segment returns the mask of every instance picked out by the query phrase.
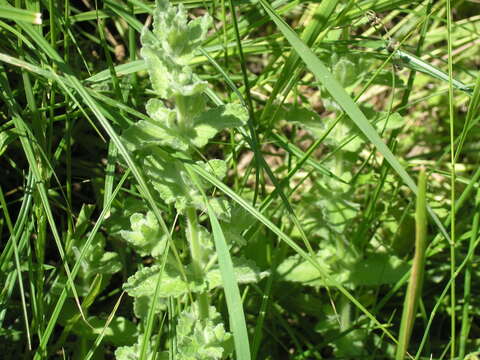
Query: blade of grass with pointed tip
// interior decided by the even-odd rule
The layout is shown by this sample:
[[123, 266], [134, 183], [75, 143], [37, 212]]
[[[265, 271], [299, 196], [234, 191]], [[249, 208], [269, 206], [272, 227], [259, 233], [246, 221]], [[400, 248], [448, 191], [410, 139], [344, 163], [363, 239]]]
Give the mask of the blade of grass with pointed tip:
[[[307, 67], [324, 86], [334, 99], [351, 119], [359, 129], [370, 141], [385, 158], [407, 186], [417, 195], [418, 190], [415, 183], [380, 137], [361, 110], [327, 68], [318, 58], [314, 53], [298, 36], [273, 9], [265, 0], [258, 0], [285, 37], [305, 63]], [[450, 241], [450, 238], [443, 225], [430, 207], [428, 207], [428, 211], [444, 237]]]

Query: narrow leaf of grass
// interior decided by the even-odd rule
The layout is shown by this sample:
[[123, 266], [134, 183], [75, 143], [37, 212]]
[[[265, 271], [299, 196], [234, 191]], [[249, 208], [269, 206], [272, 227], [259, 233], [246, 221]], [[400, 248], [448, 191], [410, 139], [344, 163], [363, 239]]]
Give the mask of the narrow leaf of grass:
[[[241, 36], [239, 30], [237, 18], [234, 5], [232, 0], [229, 0], [230, 11], [232, 16], [235, 33], [235, 37], [241, 61], [240, 61], [245, 91], [245, 98], [249, 115], [248, 127], [250, 131], [252, 146], [254, 153], [254, 158], [256, 166], [254, 192], [252, 203], [255, 204], [257, 200], [259, 192], [261, 168], [263, 164], [261, 161], [261, 154], [256, 128], [255, 112], [251, 95], [247, 69], [241, 42]], [[268, 170], [265, 166], [265, 169], [268, 174]], [[276, 182], [273, 178], [272, 182]]]
[[416, 228], [415, 251], [412, 267], [404, 304], [397, 350], [396, 355], [396, 360], [404, 360], [407, 351], [421, 294], [425, 265], [426, 238], [427, 234], [427, 221], [426, 198], [426, 173], [424, 168], [420, 172], [418, 182], [418, 193], [416, 203], [416, 214], [415, 212]]
[[455, 161], [458, 160], [458, 157], [462, 149], [466, 139], [468, 133], [471, 128], [476, 117], [479, 111], [480, 101], [480, 76], [478, 76], [476, 82], [473, 93], [472, 97], [470, 100], [467, 113], [462, 131], [455, 155]]
[[450, 198], [451, 202], [450, 211], [452, 213], [450, 225], [451, 238], [450, 245], [450, 275], [452, 280], [450, 305], [451, 309], [450, 317], [451, 329], [450, 340], [451, 338], [450, 357], [453, 360], [455, 356], [456, 342], [456, 284], [454, 278], [456, 263], [455, 253], [456, 239], [456, 230], [455, 203], [456, 193], [455, 189], [456, 183], [456, 170], [455, 143], [454, 124], [453, 85], [454, 87], [453, 72], [452, 45], [452, 13], [451, 2], [450, 0], [446, 0], [447, 34], [448, 64], [448, 71], [449, 89], [448, 93], [450, 145], [450, 157], [451, 167]]
[[236, 358], [240, 360], [250, 360], [251, 356], [248, 335], [241, 297], [232, 262], [223, 232], [217, 219], [210, 205], [208, 205], [208, 213], [212, 229], [214, 241], [218, 258], [219, 265], [230, 319], [230, 323], [234, 337], [235, 348], [236, 354]]
[[[109, 136], [131, 171], [138, 183], [140, 192], [145, 199], [152, 210], [164, 233], [165, 233], [177, 259], [179, 259], [179, 257], [167, 226], [148, 186], [143, 174], [132, 158], [130, 153], [125, 147], [121, 139], [107, 119], [105, 115], [109, 112], [104, 108], [94, 99], [76, 76], [74, 76], [72, 71], [58, 54], [42, 36], [34, 32], [31, 27], [24, 24], [22, 27], [45, 51], [59, 66], [66, 74], [65, 78], [67, 79], [70, 86], [74, 88], [85, 104], [93, 113]], [[59, 83], [66, 89], [66, 85], [62, 82]], [[45, 346], [48, 341], [49, 334], [45, 340]], [[70, 280], [70, 274], [68, 270], [67, 274]], [[38, 352], [35, 356], [40, 356]], [[41, 343], [43, 343], [43, 337]]]
[[[36, 182], [36, 186], [45, 215], [51, 230], [60, 256], [67, 276], [68, 284], [74, 296], [74, 298], [85, 322], [88, 323], [82, 311], [78, 295], [71, 275], [70, 266], [68, 265], [59, 232], [56, 225], [48, 198], [47, 190], [43, 181], [40, 167], [36, 158], [32, 138], [27, 125], [20, 114], [20, 107], [16, 102], [14, 98], [5, 72], [3, 66], [0, 66], [0, 80], [2, 92], [0, 94], [4, 98], [12, 113], [12, 118], [15, 126], [22, 135], [20, 138], [21, 143], [30, 168], [34, 175]], [[41, 151], [41, 148], [36, 147], [37, 150]]]
[[[112, 81], [115, 94], [118, 100], [122, 100], [122, 95], [119, 83], [119, 80], [115, 72], [114, 64], [105, 38], [105, 33], [104, 29], [105, 25], [103, 19], [97, 18], [97, 26], [100, 38], [101, 43], [110, 73]], [[108, 153], [106, 169], [105, 173], [104, 198], [104, 204], [111, 195], [113, 188], [115, 168], [115, 165], [118, 152], [114, 144], [110, 140], [108, 148]], [[97, 1], [95, 4], [97, 12], [98, 10], [98, 6]]]
[[85, 360], [90, 360], [94, 354], [95, 350], [97, 349], [104, 337], [107, 330], [117, 311], [122, 299], [125, 292], [122, 292], [115, 304], [113, 309], [108, 318], [100, 334], [96, 338], [94, 343], [85, 357]]
[[41, 13], [17, 8], [8, 6], [0, 6], [0, 18], [4, 18], [18, 22], [25, 22], [33, 24], [38, 25], [42, 24], [42, 18]]
[[[161, 261], [161, 267], [156, 281], [154, 294], [151, 300], [147, 315], [147, 319], [144, 333], [142, 339], [139, 357], [139, 360], [145, 360], [151, 335], [153, 331], [155, 316], [157, 312], [157, 307], [159, 302], [160, 290], [162, 281], [162, 277], [168, 257], [169, 252], [170, 248], [170, 242], [167, 242]], [[169, 232], [169, 236], [171, 237], [171, 232]]]
[[[316, 7], [311, 19], [303, 32], [301, 38], [310, 47], [315, 41], [320, 33], [327, 27], [328, 21], [332, 15], [338, 3], [338, 0], [326, 0], [318, 4], [312, 4]], [[299, 65], [300, 59], [296, 52], [291, 52], [284, 65], [276, 81], [273, 89], [262, 112], [261, 120], [264, 120], [267, 116], [270, 117], [277, 112], [272, 108], [276, 99], [278, 94], [285, 88]]]
[[444, 307], [445, 303], [444, 300], [453, 283], [458, 275], [462, 272], [464, 268], [472, 258], [475, 251], [477, 247], [480, 243], [480, 237], [476, 239], [474, 245], [470, 247], [468, 252], [461, 264], [457, 267], [453, 277], [451, 277], [440, 295], [431, 313], [420, 344], [415, 357], [417, 359], [419, 358], [425, 344], [429, 335], [429, 331], [438, 310], [443, 304]]
[[[464, 287], [462, 317], [461, 333], [459, 339], [459, 359], [464, 359], [466, 351], [467, 340], [468, 340], [470, 328], [472, 324], [472, 317], [470, 316], [470, 312], [471, 302], [470, 304], [471, 297], [473, 266], [472, 260], [468, 258], [468, 262], [466, 266], [464, 281]], [[472, 225], [472, 229], [469, 244], [469, 252], [471, 252], [473, 257], [475, 246], [475, 241], [478, 236], [480, 220], [480, 191], [477, 192], [475, 200], [476, 204], [476, 209]]]
[[[28, 215], [32, 206], [33, 200], [32, 188], [34, 179], [31, 171], [27, 177], [25, 188], [25, 192], [20, 209], [18, 213], [16, 221], [13, 229], [13, 233], [10, 237], [1, 254], [0, 255], [0, 271], [5, 271], [7, 267], [13, 253], [13, 236], [19, 237], [24, 231], [24, 227], [28, 219]], [[2, 325], [2, 320], [0, 316], [0, 328]]]
[[[432, 10], [433, 1], [429, 0], [425, 8], [425, 19], [422, 26], [420, 33], [420, 37], [417, 44], [415, 55], [420, 58], [421, 53], [424, 43], [428, 28], [430, 24], [430, 17]], [[405, 90], [403, 93], [400, 104], [396, 108], [401, 108], [405, 106], [409, 103], [409, 98], [413, 90], [413, 86], [415, 79], [416, 75], [416, 71], [412, 70], [409, 75], [406, 85]]]
[[[401, 64], [415, 71], [418, 71], [435, 78], [443, 81], [448, 82], [450, 77], [440, 69], [405, 51], [398, 49], [394, 51], [397, 58], [400, 60]], [[468, 86], [459, 81], [452, 78], [451, 82], [453, 87], [464, 92], [469, 95], [471, 95], [472, 89]]]
[[23, 315], [24, 319], [27, 339], [28, 349], [31, 350], [32, 348], [27, 308], [26, 304], [22, 273], [16, 236], [11, 220], [8, 210], [3, 191], [2, 187], [0, 185], [0, 204], [3, 210], [4, 215], [7, 225], [8, 229], [10, 232], [12, 240], [14, 252], [15, 264], [19, 284]]
[[[416, 185], [413, 180], [383, 141], [358, 106], [347, 93], [322, 62], [318, 59], [314, 53], [298, 36], [272, 8], [265, 0], [260, 0], [260, 3], [289, 42], [306, 64], [309, 69], [324, 86], [330, 94], [361, 131], [385, 158], [407, 186], [416, 194], [418, 190]], [[441, 232], [446, 239], [451, 240], [443, 225], [430, 207], [427, 208], [429, 212]]]

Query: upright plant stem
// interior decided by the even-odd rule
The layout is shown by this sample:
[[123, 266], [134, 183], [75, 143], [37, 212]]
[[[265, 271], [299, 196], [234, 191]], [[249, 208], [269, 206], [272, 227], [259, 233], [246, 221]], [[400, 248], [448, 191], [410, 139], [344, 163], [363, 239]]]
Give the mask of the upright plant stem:
[[455, 329], [456, 321], [456, 313], [455, 309], [456, 301], [456, 289], [454, 277], [456, 265], [455, 252], [456, 239], [455, 224], [455, 192], [456, 174], [455, 167], [454, 128], [453, 90], [453, 75], [452, 52], [452, 41], [451, 37], [452, 33], [452, 25], [451, 2], [450, 0], [446, 0], [447, 24], [447, 37], [448, 59], [449, 91], [449, 112], [450, 134], [451, 173], [451, 213], [453, 214], [451, 217], [451, 221], [450, 264], [450, 274], [452, 279], [451, 292], [451, 339], [450, 358], [453, 360], [455, 356], [455, 348], [456, 343], [455, 339], [456, 333]]
[[[464, 359], [466, 351], [466, 346], [469, 332], [472, 322], [470, 315], [471, 286], [473, 265], [472, 267], [472, 257], [468, 261], [465, 272], [464, 283], [464, 297], [463, 295], [464, 302], [462, 312], [462, 320], [461, 331], [459, 339], [459, 358]], [[469, 245], [469, 253], [473, 252], [478, 235], [480, 220], [480, 214], [479, 210], [480, 202], [480, 191], [477, 191], [476, 199], [475, 200], [476, 204]]]
[[400, 332], [399, 337], [396, 355], [396, 360], [404, 360], [408, 347], [418, 306], [420, 300], [424, 274], [427, 227], [426, 188], [426, 174], [424, 169], [422, 169], [419, 176], [418, 183], [418, 192], [416, 204], [416, 211], [415, 215], [416, 225], [415, 253], [413, 261], [412, 268], [405, 298], [400, 328]]
[[[187, 221], [187, 231], [190, 250], [195, 278], [198, 281], [202, 281], [204, 276], [203, 265], [203, 253], [200, 242], [199, 235], [199, 228], [197, 215], [195, 207], [190, 207], [186, 209]], [[201, 319], [207, 319], [209, 316], [209, 307], [208, 294], [202, 291], [198, 296], [199, 315]]]

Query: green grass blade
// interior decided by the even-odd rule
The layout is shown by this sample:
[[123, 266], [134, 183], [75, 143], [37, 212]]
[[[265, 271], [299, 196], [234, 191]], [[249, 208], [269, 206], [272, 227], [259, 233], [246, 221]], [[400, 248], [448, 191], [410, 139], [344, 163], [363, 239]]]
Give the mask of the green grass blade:
[[38, 25], [42, 24], [42, 20], [41, 13], [17, 8], [8, 6], [0, 6], [0, 18], [4, 18], [18, 22], [25, 22], [33, 24]]
[[[104, 207], [95, 224], [89, 234], [82, 249], [81, 249], [79, 257], [71, 272], [72, 281], [75, 279], [81, 267], [81, 262], [85, 257], [89, 248], [102, 224], [110, 210], [111, 205], [131, 171], [126, 171], [124, 175], [116, 187], [110, 198], [108, 203], [104, 204]], [[39, 345], [35, 354], [34, 359], [41, 360], [41, 352], [46, 346], [55, 326], [68, 294], [66, 286], [58, 298], [54, 308], [50, 315], [50, 317], [44, 333], [40, 340]]]
[[[449, 125], [450, 145], [450, 164], [451, 168], [450, 189], [450, 212], [455, 215], [456, 185], [456, 167], [455, 144], [455, 125], [454, 102], [453, 90], [454, 84], [453, 75], [452, 42], [452, 15], [451, 0], [446, 0], [447, 35], [448, 70], [449, 89], [448, 93]], [[456, 346], [456, 285], [455, 278], [456, 258], [455, 249], [457, 240], [456, 237], [456, 217], [452, 215], [450, 225], [451, 241], [449, 242], [450, 248], [450, 276], [452, 280], [450, 302], [451, 309], [450, 314], [450, 337], [451, 341], [450, 352], [450, 359], [453, 360], [455, 356]]]
[[[311, 19], [303, 32], [301, 38], [308, 45], [312, 45], [315, 41], [320, 33], [324, 30], [338, 3], [338, 0], [325, 0], [319, 4], [315, 4], [316, 8]], [[287, 85], [299, 65], [300, 60], [298, 54], [295, 52], [291, 52], [284, 65], [267, 102], [262, 112], [262, 119], [275, 112], [272, 108], [274, 105], [278, 95]]]
[[[402, 64], [409, 68], [413, 70], [418, 71], [435, 78], [441, 80], [445, 82], [449, 82], [449, 76], [447, 74], [436, 67], [409, 53], [405, 51], [399, 49], [395, 51], [394, 58], [400, 60]], [[457, 89], [465, 92], [466, 94], [471, 95], [472, 91], [472, 88], [455, 79], [452, 79], [452, 85]]]
[[458, 160], [458, 157], [461, 152], [466, 139], [468, 133], [471, 129], [474, 121], [479, 111], [480, 101], [480, 76], [478, 76], [476, 82], [474, 89], [473, 94], [470, 100], [467, 113], [462, 131], [460, 135], [460, 139], [455, 153], [455, 161]]
[[32, 349], [31, 338], [28, 316], [27, 307], [25, 298], [25, 294], [22, 275], [20, 259], [16, 236], [17, 235], [14, 230], [8, 210], [7, 203], [6, 203], [2, 187], [0, 185], [0, 205], [3, 210], [5, 220], [12, 239], [14, 254], [15, 263], [20, 291], [21, 302], [22, 304], [22, 309], [25, 325], [28, 347], [30, 351]]
[[212, 229], [214, 241], [224, 288], [225, 292], [226, 300], [230, 318], [230, 325], [233, 331], [236, 354], [236, 358], [240, 360], [250, 360], [250, 348], [244, 312], [239, 287], [235, 276], [233, 264], [223, 232], [219, 223], [210, 205], [208, 205], [208, 213]]

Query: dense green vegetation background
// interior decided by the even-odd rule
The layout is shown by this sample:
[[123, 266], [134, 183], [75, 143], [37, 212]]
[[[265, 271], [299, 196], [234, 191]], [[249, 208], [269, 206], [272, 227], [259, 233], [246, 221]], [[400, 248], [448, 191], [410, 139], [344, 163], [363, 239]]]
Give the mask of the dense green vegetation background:
[[[143, 139], [164, 162], [148, 163], [148, 153], [131, 139], [136, 125], [155, 116], [144, 108], [151, 98], [163, 99], [159, 108], [179, 109], [183, 99], [153, 84], [141, 52], [141, 33], [151, 24], [155, 3], [147, 0], [0, 0], [0, 227], [1, 231], [0, 354], [1, 359], [370, 359], [402, 359], [396, 352], [407, 284], [422, 279], [410, 276], [415, 242], [417, 179], [420, 168], [426, 169], [429, 219], [423, 289], [405, 359], [477, 359], [480, 349], [478, 263], [475, 250], [479, 240], [479, 121], [480, 9], [477, 1], [334, 0], [310, 1], [182, 1], [192, 21], [208, 13], [213, 18], [205, 37], [180, 32], [164, 42], [182, 47], [197, 38], [187, 64], [207, 85], [187, 108], [228, 109], [233, 119], [207, 111], [196, 129], [175, 127], [168, 141]], [[215, 307], [206, 319], [195, 312], [203, 301]], [[197, 257], [193, 239], [198, 237], [205, 256]], [[161, 67], [160, 78], [169, 72]]]

